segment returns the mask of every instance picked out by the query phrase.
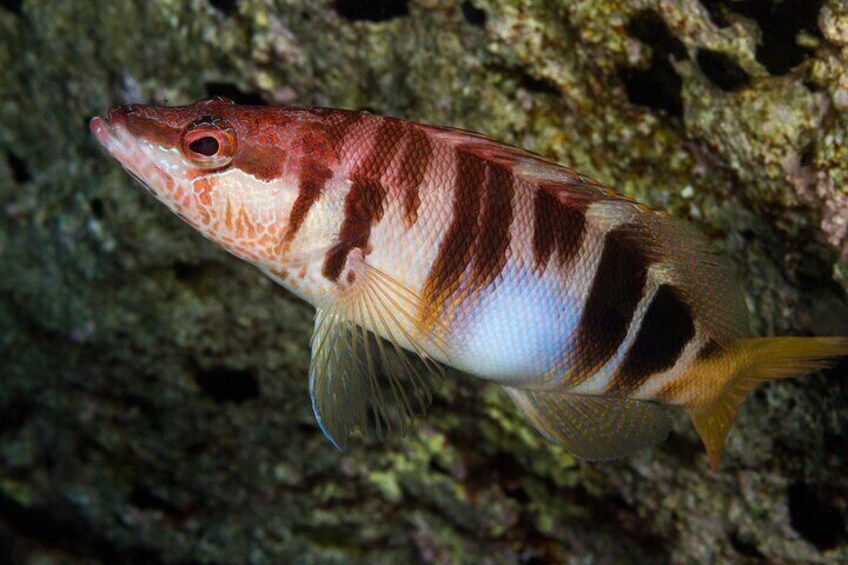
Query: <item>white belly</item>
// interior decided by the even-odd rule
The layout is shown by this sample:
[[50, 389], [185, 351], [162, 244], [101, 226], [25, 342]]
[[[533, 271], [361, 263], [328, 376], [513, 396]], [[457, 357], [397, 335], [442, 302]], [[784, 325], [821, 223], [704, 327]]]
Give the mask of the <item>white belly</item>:
[[540, 383], [550, 376], [562, 354], [579, 319], [579, 314], [563, 290], [543, 278], [504, 272], [502, 280], [493, 288], [484, 290], [472, 305], [462, 307], [455, 325], [457, 342], [454, 363], [458, 368], [481, 378], [497, 381], [502, 384], [531, 385], [535, 382]]

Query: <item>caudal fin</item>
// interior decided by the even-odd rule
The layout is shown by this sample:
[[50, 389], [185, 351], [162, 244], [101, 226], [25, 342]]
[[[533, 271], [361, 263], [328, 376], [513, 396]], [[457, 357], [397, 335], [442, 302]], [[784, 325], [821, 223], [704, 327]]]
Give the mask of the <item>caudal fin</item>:
[[828, 367], [835, 363], [838, 357], [848, 355], [848, 337], [819, 338], [779, 337], [742, 339], [702, 360], [693, 368], [690, 382], [716, 386], [704, 394], [711, 399], [705, 403], [694, 400], [687, 406], [686, 410], [705, 446], [713, 471], [718, 469], [726, 435], [746, 395], [757, 385], [762, 382], [800, 376], [815, 370]]

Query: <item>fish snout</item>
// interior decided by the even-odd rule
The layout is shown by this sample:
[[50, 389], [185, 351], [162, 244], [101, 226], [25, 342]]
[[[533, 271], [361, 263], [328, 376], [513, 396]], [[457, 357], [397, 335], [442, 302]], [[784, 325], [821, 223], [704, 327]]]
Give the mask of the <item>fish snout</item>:
[[105, 116], [96, 116], [90, 120], [89, 125], [91, 132], [104, 147], [111, 151], [113, 143], [117, 141], [119, 130], [127, 127], [127, 117], [137, 112], [134, 105], [127, 106], [113, 106], [108, 109]]
[[112, 127], [109, 121], [100, 116], [94, 116], [89, 122], [89, 127], [91, 132], [102, 146], [108, 149], [109, 142], [114, 138], [114, 134], [112, 130]]
[[125, 106], [112, 106], [107, 111], [107, 118], [110, 124], [114, 126], [119, 125], [125, 125], [127, 120], [127, 116], [132, 115], [137, 113], [136, 109], [136, 105], [129, 105]]

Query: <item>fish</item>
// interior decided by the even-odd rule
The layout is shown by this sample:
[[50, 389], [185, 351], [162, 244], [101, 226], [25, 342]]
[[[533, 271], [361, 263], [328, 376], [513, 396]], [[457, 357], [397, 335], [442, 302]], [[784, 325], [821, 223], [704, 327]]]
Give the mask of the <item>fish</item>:
[[183, 106], [130, 105], [113, 107], [90, 121], [90, 130], [105, 150], [158, 200], [197, 231], [316, 308], [308, 383], [316, 423], [333, 445], [342, 450], [356, 433], [381, 438], [408, 433], [430, 405], [434, 388], [446, 377], [446, 367], [501, 387], [538, 433], [582, 460], [601, 461], [627, 456], [666, 439], [673, 410], [688, 414], [705, 447], [711, 468], [718, 470], [725, 438], [746, 395], [760, 383], [799, 376], [830, 366], [848, 352], [847, 337], [753, 337], [743, 293], [727, 260], [691, 225], [620, 194], [585, 175], [539, 155], [472, 132], [344, 109], [238, 105], [222, 97]]

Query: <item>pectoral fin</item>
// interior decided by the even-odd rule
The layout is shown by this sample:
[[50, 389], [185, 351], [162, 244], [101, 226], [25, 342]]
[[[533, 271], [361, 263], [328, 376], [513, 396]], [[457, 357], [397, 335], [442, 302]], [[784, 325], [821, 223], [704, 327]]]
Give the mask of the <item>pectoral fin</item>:
[[350, 296], [329, 308], [316, 311], [309, 382], [314, 414], [323, 432], [338, 449], [343, 450], [349, 437], [356, 428], [381, 440], [393, 434], [406, 434], [416, 417], [424, 414], [431, 401], [431, 390], [442, 374], [442, 367], [433, 360], [433, 351], [441, 347], [442, 337], [421, 338], [414, 330], [415, 313], [419, 305], [415, 294], [384, 274], [370, 267], [365, 267], [357, 283], [360, 287]]
[[666, 438], [669, 430], [669, 422], [666, 409], [660, 405], [649, 401], [551, 392], [530, 391], [504, 387], [510, 397], [541, 434], [550, 440], [561, 445], [578, 458], [589, 460], [608, 460], [626, 456], [662, 441]]

